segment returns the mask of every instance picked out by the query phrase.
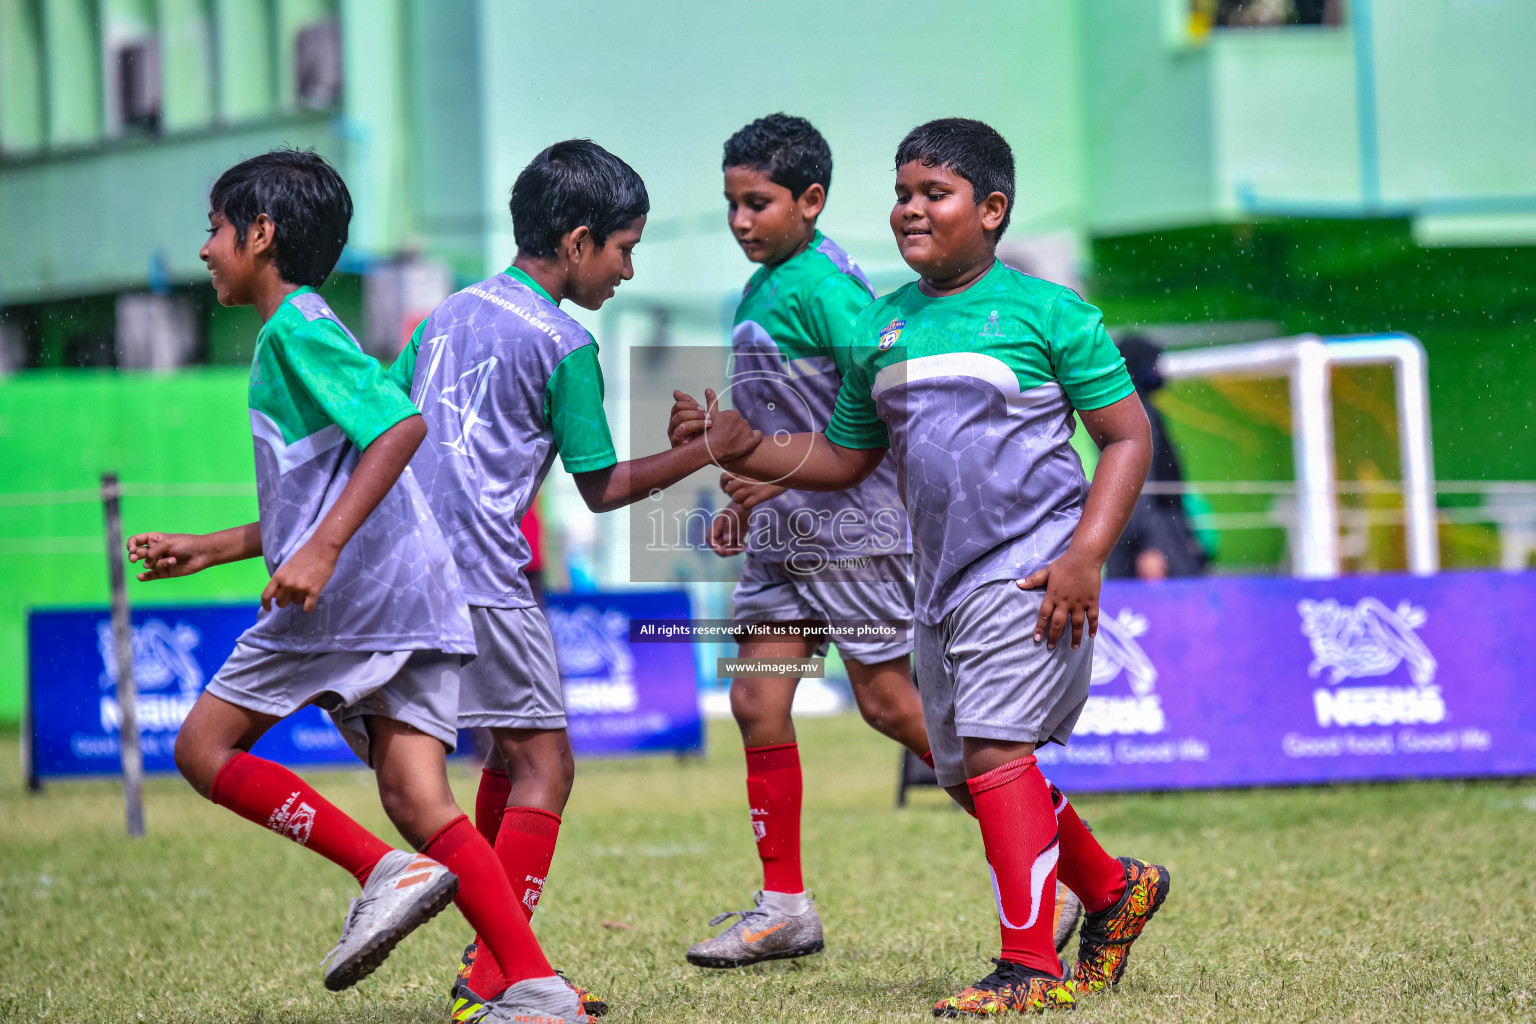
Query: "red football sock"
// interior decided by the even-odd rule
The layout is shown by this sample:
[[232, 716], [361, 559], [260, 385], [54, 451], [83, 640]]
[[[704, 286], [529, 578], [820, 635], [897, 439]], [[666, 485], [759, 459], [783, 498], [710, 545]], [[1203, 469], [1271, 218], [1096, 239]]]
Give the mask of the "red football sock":
[[346, 815], [291, 771], [279, 765], [244, 752], [235, 753], [216, 774], [211, 791], [211, 801], [319, 853], [351, 872], [360, 884], [364, 884], [376, 863], [392, 848]]
[[1087, 912], [1096, 913], [1114, 904], [1124, 892], [1126, 883], [1124, 866], [1107, 853], [1089, 831], [1065, 797], [1055, 785], [1047, 783], [1057, 819], [1060, 845], [1059, 873], [1062, 883], [1079, 897]]
[[476, 957], [476, 967], [493, 958], [504, 983], [493, 991], [472, 990], [483, 999], [495, 998], [509, 985], [528, 978], [552, 977], [554, 973], [543, 953], [525, 917], [512, 909], [516, 901], [505, 874], [492, 849], [465, 816], [461, 815], [436, 833], [421, 846], [420, 852], [437, 860], [458, 876], [460, 882], [455, 904], [476, 931], [481, 945]]
[[[506, 808], [494, 849], [525, 917], [531, 919], [541, 894], [556, 845], [561, 820], [559, 816], [541, 809], [529, 807]], [[478, 952], [468, 982], [471, 990], [480, 995], [503, 990], [507, 985], [493, 958], [479, 956]], [[477, 934], [475, 941], [479, 944], [482, 938]]]
[[797, 743], [789, 743], [762, 747], [746, 748], [747, 786], [750, 814], [759, 857], [763, 866], [765, 891], [788, 893], [804, 892], [800, 859], [800, 825], [802, 798], [802, 782]]
[[502, 818], [507, 809], [507, 804], [511, 791], [511, 782], [506, 772], [483, 767], [480, 784], [476, 794], [474, 820], [475, 826], [488, 843], [495, 844], [500, 830]]
[[931, 769], [936, 768], [931, 750], [921, 754], [919, 759]]
[[1054, 947], [1054, 908], [1056, 896], [1057, 828], [1047, 785], [1031, 754], [968, 781], [993, 878], [1001, 926], [1002, 958], [1053, 976], [1060, 973], [1060, 962]]

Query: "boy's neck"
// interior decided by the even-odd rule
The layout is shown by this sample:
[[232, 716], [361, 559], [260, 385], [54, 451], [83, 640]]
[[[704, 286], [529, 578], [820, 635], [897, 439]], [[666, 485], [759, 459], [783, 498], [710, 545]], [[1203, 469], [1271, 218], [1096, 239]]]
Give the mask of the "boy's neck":
[[942, 297], [957, 294], [966, 290], [982, 278], [995, 265], [995, 249], [989, 249], [986, 258], [945, 279], [937, 280], [925, 276], [919, 279], [919, 288], [922, 293], [931, 297]]
[[565, 290], [568, 268], [560, 266], [554, 261], [525, 255], [519, 252], [510, 265], [528, 275], [546, 292], [555, 304], [559, 305], [565, 296]]
[[807, 250], [814, 239], [817, 232], [815, 220], [808, 222], [808, 230], [793, 249], [779, 259], [764, 262], [763, 266], [771, 270], [781, 266]]
[[253, 303], [262, 322], [268, 321], [277, 311], [290, 295], [299, 290], [302, 286], [284, 280], [276, 274], [274, 268], [273, 272], [260, 274], [253, 288]]

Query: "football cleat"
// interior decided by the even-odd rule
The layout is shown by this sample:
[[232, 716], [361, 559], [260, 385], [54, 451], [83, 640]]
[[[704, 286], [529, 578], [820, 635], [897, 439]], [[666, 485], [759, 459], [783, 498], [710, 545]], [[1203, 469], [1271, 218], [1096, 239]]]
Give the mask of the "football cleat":
[[1116, 985], [1124, 973], [1131, 945], [1162, 904], [1169, 890], [1170, 878], [1168, 868], [1121, 856], [1120, 861], [1126, 872], [1126, 890], [1116, 903], [1100, 912], [1086, 914], [1081, 927], [1078, 957], [1073, 973], [1076, 989], [1081, 992], [1094, 992]]
[[462, 980], [456, 981], [453, 990], [450, 1015], [454, 1024], [588, 1024], [589, 1020], [572, 988], [559, 976], [524, 980], [509, 987], [500, 995], [490, 1001], [482, 1000], [472, 992]]
[[556, 974], [577, 996], [583, 1011], [588, 1017], [595, 1018], [604, 1015], [608, 1009], [608, 1004], [603, 1000], [581, 986], [571, 981], [563, 972], [556, 970]]
[[372, 973], [404, 937], [444, 909], [458, 889], [458, 878], [439, 862], [416, 853], [394, 850], [384, 856], [374, 868], [359, 897], [352, 899], [339, 941], [320, 963], [330, 963], [323, 979], [326, 989], [341, 992]]
[[1000, 1015], [1012, 1012], [1025, 1013], [1038, 1013], [1049, 1010], [1070, 1012], [1076, 1008], [1072, 982], [1068, 979], [1040, 974], [1012, 961], [994, 958], [995, 970], [989, 975], [957, 994], [940, 1001], [933, 1008], [933, 1015], [940, 1017], [958, 1017]]
[[[486, 1002], [473, 992], [468, 983], [478, 951], [478, 943], [472, 942], [465, 947], [457, 977], [450, 994], [451, 1004], [450, 1019], [456, 1022], [469, 1019], [476, 1008]], [[608, 1006], [606, 1002], [570, 980], [563, 972], [556, 970], [556, 974], [577, 996], [583, 1012], [593, 1018], [601, 1016], [607, 1012]]]
[[763, 893], [757, 892], [753, 909], [723, 913], [711, 918], [709, 925], [714, 927], [733, 917], [741, 918], [725, 931], [692, 947], [687, 954], [687, 961], [696, 966], [721, 969], [736, 968], [767, 961], [800, 957], [821, 951], [824, 947], [822, 925], [814, 909], [809, 907], [800, 915], [790, 915], [763, 905]]

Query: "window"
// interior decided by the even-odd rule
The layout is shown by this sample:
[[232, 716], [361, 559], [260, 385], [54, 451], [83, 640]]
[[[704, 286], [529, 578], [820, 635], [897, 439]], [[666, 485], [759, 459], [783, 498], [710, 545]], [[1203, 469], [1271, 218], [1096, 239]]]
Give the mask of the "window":
[[125, 129], [142, 131], [153, 134], [160, 131], [162, 96], [158, 42], [151, 36], [121, 45], [116, 52], [116, 96], [120, 118]]
[[312, 109], [327, 109], [336, 105], [340, 98], [342, 82], [342, 59], [340, 33], [338, 19], [334, 16], [301, 28], [295, 38], [296, 97], [300, 106]]
[[1338, 26], [1344, 22], [1344, 0], [1189, 0], [1189, 28], [1192, 36], [1203, 36], [1213, 28], [1272, 28], [1295, 25]]

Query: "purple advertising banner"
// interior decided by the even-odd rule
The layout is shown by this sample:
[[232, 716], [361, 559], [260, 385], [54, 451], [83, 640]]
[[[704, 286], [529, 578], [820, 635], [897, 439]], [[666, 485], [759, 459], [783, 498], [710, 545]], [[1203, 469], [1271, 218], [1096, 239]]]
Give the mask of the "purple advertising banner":
[[1047, 745], [1036, 754], [1050, 778], [1068, 792], [1239, 786], [1426, 777], [1536, 774], [1536, 573], [1449, 573], [1431, 577], [1375, 576], [1328, 580], [1222, 578], [1144, 583], [1108, 582], [1103, 589], [1090, 700], [1067, 746]]
[[665, 619], [688, 623], [691, 613], [686, 591], [650, 591], [548, 595], [546, 615], [554, 638], [565, 699], [568, 736], [577, 755], [615, 755], [642, 752], [700, 752], [703, 747], [703, 726], [698, 701], [697, 671], [692, 643], [649, 644], [632, 648], [629, 637], [630, 619]]

